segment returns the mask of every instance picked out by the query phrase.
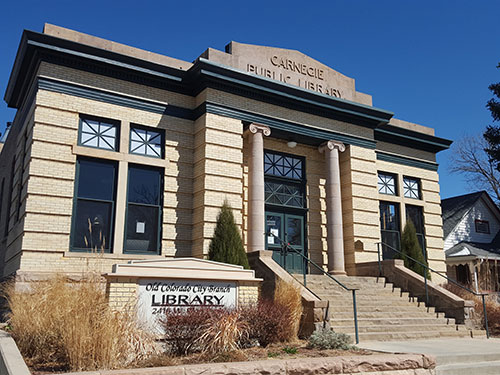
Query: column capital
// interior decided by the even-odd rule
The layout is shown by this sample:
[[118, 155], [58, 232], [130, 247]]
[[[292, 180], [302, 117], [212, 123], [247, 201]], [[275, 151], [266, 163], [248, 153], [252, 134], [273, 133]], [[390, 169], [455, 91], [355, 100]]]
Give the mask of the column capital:
[[246, 130], [247, 135], [249, 133], [255, 134], [259, 132], [260, 132], [265, 136], [270, 136], [271, 132], [271, 129], [267, 126], [260, 124], [255, 123], [251, 123], [249, 126], [247, 132]]
[[346, 148], [344, 144], [344, 143], [338, 141], [332, 140], [330, 140], [325, 142], [318, 147], [319, 152], [323, 153], [326, 149], [330, 150], [331, 151], [335, 149], [339, 150], [340, 152], [344, 152]]

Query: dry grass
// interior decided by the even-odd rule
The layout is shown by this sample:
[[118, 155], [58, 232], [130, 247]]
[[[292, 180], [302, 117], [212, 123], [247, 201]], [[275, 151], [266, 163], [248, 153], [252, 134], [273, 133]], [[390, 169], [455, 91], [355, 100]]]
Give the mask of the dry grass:
[[241, 341], [248, 338], [248, 334], [249, 326], [247, 322], [243, 320], [240, 311], [236, 310], [223, 310], [218, 314], [212, 315], [203, 333], [199, 339], [199, 343], [202, 351], [211, 354], [218, 354], [232, 352], [240, 349], [239, 344]]
[[34, 282], [30, 292], [16, 290], [13, 284], [7, 286], [4, 291], [11, 311], [9, 318], [11, 332], [24, 357], [35, 367], [56, 363], [72, 371], [121, 368], [135, 361], [143, 360], [154, 352], [154, 339], [138, 328], [132, 311], [116, 312], [109, 308], [101, 282], [97, 277], [90, 277], [77, 283], [72, 283], [61, 276], [44, 282]]
[[[484, 311], [481, 297], [476, 296], [453, 284], [447, 283], [443, 287], [463, 299], [474, 301], [474, 316], [477, 320], [477, 324], [480, 324], [482, 328], [485, 328]], [[496, 294], [491, 294], [485, 298], [486, 311], [488, 319], [488, 324], [490, 332], [495, 335], [500, 335], [500, 305], [497, 300]]]
[[302, 304], [302, 300], [299, 288], [295, 287], [291, 284], [278, 280], [275, 290], [274, 298], [274, 302], [287, 308], [289, 312], [288, 317], [288, 321], [285, 325], [289, 328], [286, 340], [290, 341], [297, 340], [303, 308]]

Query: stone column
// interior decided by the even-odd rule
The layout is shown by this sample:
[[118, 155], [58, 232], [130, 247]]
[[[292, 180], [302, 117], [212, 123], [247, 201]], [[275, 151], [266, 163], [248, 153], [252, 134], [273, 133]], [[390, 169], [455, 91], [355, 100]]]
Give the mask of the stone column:
[[340, 174], [339, 152], [345, 151], [345, 144], [335, 141], [327, 141], [319, 147], [319, 151], [325, 153], [326, 171], [327, 176], [325, 189], [326, 193], [327, 217], [327, 234], [328, 256], [328, 272], [332, 274], [345, 274], [343, 230], [342, 217], [341, 197]]
[[248, 204], [248, 244], [247, 251], [250, 252], [254, 251], [265, 250], [265, 203], [264, 180], [264, 152], [263, 137], [271, 134], [270, 128], [266, 126], [252, 123], [249, 127], [247, 132], [251, 149], [251, 154], [249, 162], [249, 181]]

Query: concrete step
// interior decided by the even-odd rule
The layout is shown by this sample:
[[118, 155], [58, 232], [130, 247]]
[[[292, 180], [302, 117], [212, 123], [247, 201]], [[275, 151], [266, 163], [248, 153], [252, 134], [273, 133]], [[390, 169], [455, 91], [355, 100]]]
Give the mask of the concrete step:
[[[422, 311], [431, 313], [435, 313], [434, 307], [425, 307], [424, 304], [412, 304], [390, 305], [378, 305], [373, 303], [367, 304], [357, 304], [357, 312], [384, 312], [388, 314], [392, 312], [408, 312], [410, 315], [412, 311]], [[351, 312], [351, 314], [353, 310], [352, 301], [351, 304], [339, 305], [334, 305], [330, 303], [329, 309], [332, 314], [336, 312]]]
[[[433, 331], [426, 331], [404, 332], [379, 332], [361, 333], [359, 334], [360, 342], [377, 341], [395, 341], [406, 340], [432, 339], [448, 337], [449, 338], [469, 338], [471, 333], [467, 331], [443, 330], [435, 330]], [[349, 334], [354, 340], [355, 336], [353, 328], [351, 331], [343, 332]]]
[[483, 362], [496, 361], [500, 361], [500, 353], [496, 352], [481, 352], [483, 353], [466, 354], [462, 353], [458, 354], [440, 355], [436, 357], [437, 366], [460, 363], [461, 364]]
[[[395, 318], [391, 317], [379, 318], [362, 318], [358, 317], [358, 326], [375, 326], [398, 325], [396, 326], [416, 324], [417, 325], [434, 326], [438, 325], [443, 326], [455, 326], [455, 319], [440, 318], [430, 317], [415, 317]], [[330, 324], [334, 330], [336, 326], [353, 326], [354, 322], [353, 317], [345, 319], [330, 318]]]
[[496, 375], [500, 374], [500, 360], [498, 361], [492, 361], [469, 363], [458, 363], [439, 366], [436, 367], [436, 375], [468, 375], [472, 374], [477, 375]]
[[[371, 318], [375, 319], [388, 318], [410, 318], [410, 314], [407, 312], [403, 312], [391, 311], [389, 317], [387, 312], [377, 311], [358, 311], [358, 319], [364, 319]], [[445, 318], [444, 313], [428, 313], [424, 310], [417, 310], [411, 312], [411, 318]], [[351, 308], [351, 312], [331, 312], [330, 317], [337, 320], [340, 319], [353, 319], [353, 313]]]
[[[467, 332], [466, 327], [461, 325], [420, 325], [416, 324], [394, 325], [363, 325], [358, 323], [358, 331], [361, 333], [384, 333], [421, 332], [419, 333], [428, 332], [449, 332], [454, 331], [463, 332]], [[347, 326], [337, 326], [331, 328], [337, 332], [348, 333], [353, 332], [354, 325], [353, 323]]]

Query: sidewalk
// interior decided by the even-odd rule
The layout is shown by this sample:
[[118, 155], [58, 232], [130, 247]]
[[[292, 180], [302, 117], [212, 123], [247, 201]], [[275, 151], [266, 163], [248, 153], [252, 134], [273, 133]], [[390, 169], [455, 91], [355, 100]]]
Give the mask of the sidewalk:
[[452, 375], [466, 374], [470, 375], [472, 370], [474, 375], [485, 374], [500, 374], [500, 339], [459, 339], [452, 338], [449, 339], [415, 340], [409, 341], [363, 342], [356, 346], [361, 348], [384, 352], [395, 353], [418, 353], [431, 355], [436, 358], [437, 368], [437, 375], [454, 374]]

